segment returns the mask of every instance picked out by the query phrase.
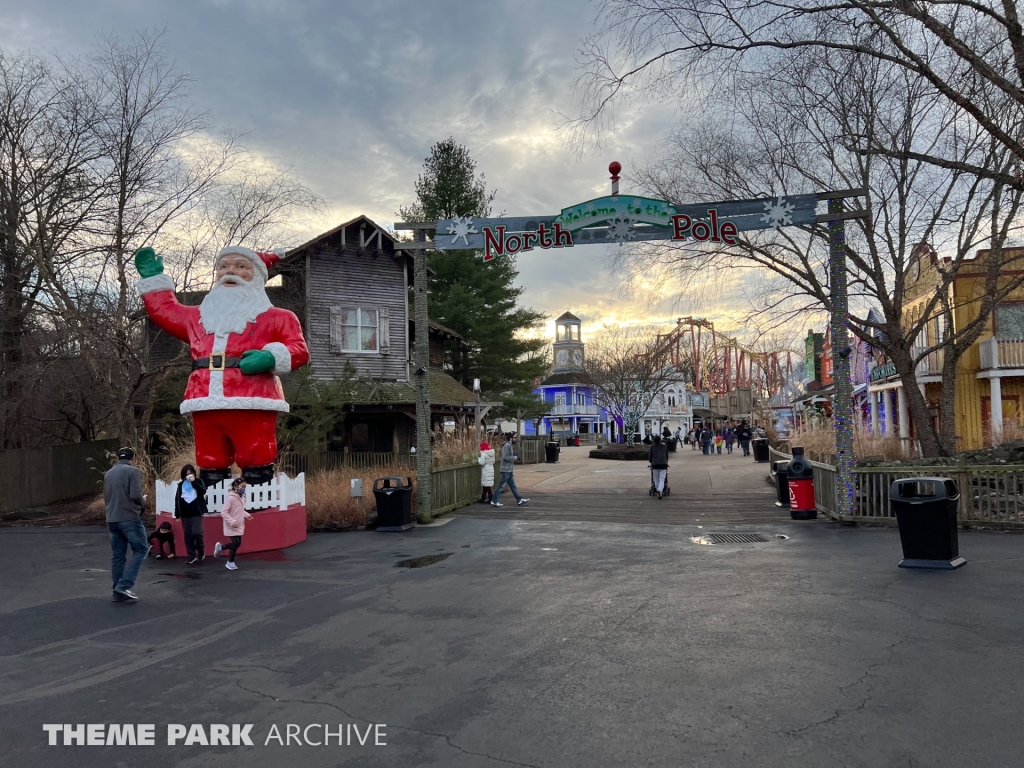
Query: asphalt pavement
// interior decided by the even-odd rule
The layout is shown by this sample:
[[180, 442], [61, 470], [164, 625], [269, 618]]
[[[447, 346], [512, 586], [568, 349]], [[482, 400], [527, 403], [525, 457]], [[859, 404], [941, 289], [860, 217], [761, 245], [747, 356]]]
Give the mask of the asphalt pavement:
[[[146, 563], [132, 605], [109, 603], [108, 542], [102, 529], [1, 529], [0, 539], [0, 766], [168, 766], [530, 766], [560, 768], [615, 766], [1019, 766], [1022, 752], [1021, 696], [1024, 679], [1024, 537], [977, 530], [960, 534], [967, 566], [951, 573], [898, 570], [899, 536], [894, 529], [848, 528], [825, 522], [728, 528], [762, 535], [762, 543], [715, 545], [696, 543], [715, 527], [459, 518], [402, 534], [358, 533], [319, 534], [281, 554], [240, 558], [238, 573], [209, 560], [193, 571], [180, 560]], [[125, 733], [109, 724], [134, 725], [133, 737], [153, 736], [153, 746], [114, 745]], [[220, 733], [237, 736], [238, 745], [203, 745]], [[77, 733], [101, 741], [103, 746], [76, 746]], [[419, 558], [432, 564], [410, 569], [395, 564]], [[330, 746], [322, 743], [325, 723], [335, 736]]]

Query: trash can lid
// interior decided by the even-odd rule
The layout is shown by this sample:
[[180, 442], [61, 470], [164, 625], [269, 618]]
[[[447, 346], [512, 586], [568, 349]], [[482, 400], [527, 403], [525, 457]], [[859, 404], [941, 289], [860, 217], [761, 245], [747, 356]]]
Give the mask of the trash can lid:
[[783, 460], [774, 462], [776, 472], [789, 470], [788, 469], [790, 462], [789, 460]]
[[373, 479], [373, 490], [380, 490], [386, 487], [395, 488], [407, 488], [412, 486], [412, 479], [408, 476], [404, 477], [396, 476], [389, 476]]
[[895, 480], [891, 485], [890, 494], [890, 500], [911, 503], [925, 503], [940, 500], [955, 500], [959, 498], [959, 492], [955, 481], [949, 478], [935, 477], [916, 477]]

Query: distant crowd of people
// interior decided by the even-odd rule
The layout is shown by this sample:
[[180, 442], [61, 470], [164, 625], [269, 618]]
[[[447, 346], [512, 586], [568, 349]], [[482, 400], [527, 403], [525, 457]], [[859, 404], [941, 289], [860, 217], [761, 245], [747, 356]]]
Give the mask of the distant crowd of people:
[[752, 429], [744, 419], [738, 426], [727, 425], [716, 430], [707, 425], [698, 426], [688, 432], [683, 441], [694, 450], [700, 449], [704, 455], [722, 454], [724, 446], [727, 454], [732, 454], [737, 442], [743, 452], [743, 456], [750, 456], [750, 441], [756, 436], [763, 436], [764, 432], [760, 428]]

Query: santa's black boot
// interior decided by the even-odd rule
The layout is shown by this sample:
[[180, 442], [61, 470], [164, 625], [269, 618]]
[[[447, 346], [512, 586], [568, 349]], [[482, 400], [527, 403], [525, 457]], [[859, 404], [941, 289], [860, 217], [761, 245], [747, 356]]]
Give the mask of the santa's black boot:
[[259, 485], [271, 482], [275, 478], [274, 464], [268, 464], [259, 466], [243, 468], [242, 473], [242, 477], [247, 484], [255, 485]]
[[224, 469], [201, 469], [199, 474], [205, 485], [211, 486], [221, 482], [227, 479], [231, 476], [229, 467]]

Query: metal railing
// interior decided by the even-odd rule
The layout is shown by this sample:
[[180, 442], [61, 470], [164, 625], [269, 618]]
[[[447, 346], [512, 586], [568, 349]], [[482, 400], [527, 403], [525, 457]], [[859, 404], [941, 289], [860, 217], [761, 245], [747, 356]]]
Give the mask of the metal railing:
[[[830, 464], [811, 461], [814, 477], [816, 507], [819, 512], [839, 521], [896, 523], [890, 500], [890, 490], [893, 482], [900, 479], [919, 477], [953, 478], [959, 490], [958, 517], [962, 525], [1024, 529], [1024, 466], [994, 465], [966, 465], [919, 467], [857, 467], [853, 469], [854, 486], [853, 515], [840, 517], [837, 511], [836, 467]], [[770, 460], [788, 460], [793, 457], [771, 448]]]
[[599, 415], [601, 410], [600, 406], [584, 404], [566, 404], [562, 405], [552, 405], [549, 411], [549, 415]]
[[1009, 368], [1024, 368], [1024, 339], [998, 339], [993, 337], [979, 343], [980, 359], [980, 368], [984, 370], [988, 369]]

